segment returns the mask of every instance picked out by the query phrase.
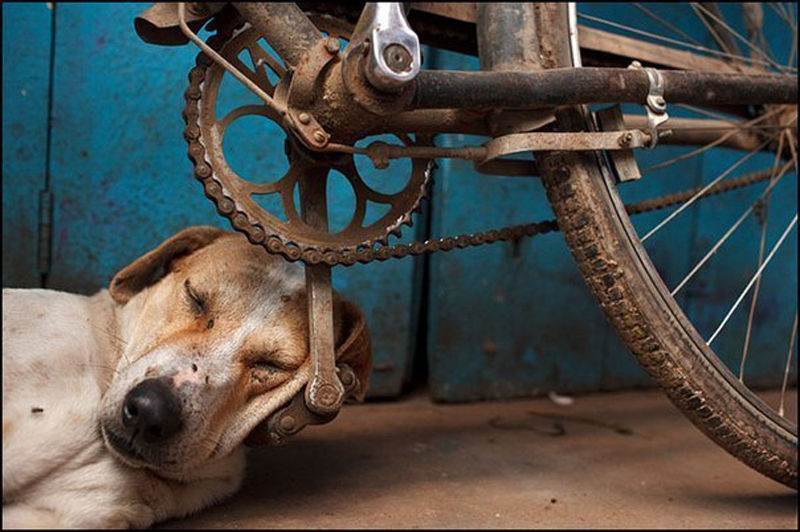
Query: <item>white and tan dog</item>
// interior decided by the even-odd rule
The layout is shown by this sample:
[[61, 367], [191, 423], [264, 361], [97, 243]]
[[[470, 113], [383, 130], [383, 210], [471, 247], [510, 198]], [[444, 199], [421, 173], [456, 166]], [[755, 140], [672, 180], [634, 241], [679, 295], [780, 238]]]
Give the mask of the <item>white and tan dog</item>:
[[[161, 520], [187, 515], [234, 493], [241, 484], [245, 465], [242, 441], [264, 419], [289, 401], [309, 380], [307, 311], [303, 270], [248, 243], [243, 236], [206, 226], [183, 230], [118, 273], [108, 289], [89, 297], [48, 290], [3, 290], [3, 465], [3, 527], [144, 527]], [[335, 303], [337, 358], [353, 367], [361, 385], [358, 393], [362, 398], [371, 364], [368, 335], [359, 309], [337, 297]]]

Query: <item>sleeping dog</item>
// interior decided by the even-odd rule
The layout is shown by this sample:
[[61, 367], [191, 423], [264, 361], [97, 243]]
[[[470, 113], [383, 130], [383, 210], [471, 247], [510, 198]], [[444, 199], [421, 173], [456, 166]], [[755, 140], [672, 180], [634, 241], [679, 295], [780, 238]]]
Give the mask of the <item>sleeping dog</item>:
[[[302, 268], [248, 243], [243, 236], [210, 227], [193, 227], [180, 232], [120, 271], [107, 289], [89, 297], [48, 290], [3, 289], [2, 329], [3, 391], [3, 527], [144, 527], [165, 519], [187, 515], [234, 493], [242, 483], [245, 461], [242, 442], [255, 427], [287, 402], [308, 382], [310, 371], [305, 285]], [[338, 362], [347, 362], [358, 378], [357, 398], [363, 398], [371, 363], [369, 339], [362, 314], [355, 306], [335, 296], [334, 321]]]

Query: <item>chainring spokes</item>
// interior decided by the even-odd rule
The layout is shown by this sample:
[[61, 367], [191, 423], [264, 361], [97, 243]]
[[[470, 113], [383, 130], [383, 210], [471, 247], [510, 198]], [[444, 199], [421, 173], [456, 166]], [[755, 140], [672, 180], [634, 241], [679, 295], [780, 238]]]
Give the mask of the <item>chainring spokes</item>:
[[[294, 136], [281, 115], [262, 104], [241, 105], [222, 115], [218, 110], [223, 79], [230, 74], [217, 64], [209, 63], [203, 67], [203, 75], [190, 75], [193, 85], [187, 93], [187, 103], [196, 94], [196, 113], [186, 113], [188, 122], [193, 114], [197, 115], [198, 143], [204, 154], [203, 161], [195, 160], [196, 173], [202, 181], [212, 180], [218, 187], [215, 194], [208, 194], [217, 204], [218, 210], [234, 222], [234, 227], [249, 234], [264, 235], [258, 241], [270, 251], [293, 248], [287, 258], [297, 259], [310, 250], [325, 251], [370, 247], [376, 243], [387, 244], [389, 235], [399, 236], [401, 225], [411, 223], [411, 215], [425, 198], [432, 161], [416, 159], [412, 162], [410, 174], [403, 188], [393, 193], [382, 193], [371, 187], [359, 172], [350, 153], [320, 154], [308, 150]], [[225, 158], [224, 141], [226, 133], [237, 120], [249, 116], [260, 116], [278, 125], [286, 135], [285, 152], [290, 166], [285, 174], [272, 182], [256, 182], [234, 170]], [[214, 47], [221, 55], [278, 102], [284, 101], [290, 81], [282, 64], [259, 43], [264, 41], [255, 30], [246, 25], [220, 46]], [[332, 169], [338, 171], [350, 186], [355, 199], [343, 228], [335, 232], [311, 226], [303, 221], [302, 207], [295, 199], [305, 179], [327, 180]], [[325, 196], [326, 211], [336, 210], [340, 219], [345, 208], [339, 198]], [[198, 164], [208, 164], [211, 175], [205, 177], [198, 173]], [[405, 145], [416, 145], [420, 142], [402, 134], [399, 138]], [[367, 212], [381, 212], [377, 219], [368, 219]], [[241, 57], [250, 57], [251, 67]], [[276, 237], [284, 246], [275, 246]]]

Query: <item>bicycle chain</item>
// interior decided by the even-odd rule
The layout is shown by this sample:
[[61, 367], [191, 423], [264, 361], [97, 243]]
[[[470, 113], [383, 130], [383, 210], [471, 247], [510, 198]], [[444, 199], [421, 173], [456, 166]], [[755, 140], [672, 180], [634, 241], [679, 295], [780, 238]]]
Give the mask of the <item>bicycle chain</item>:
[[[190, 85], [184, 95], [186, 104], [182, 115], [187, 124], [183, 134], [189, 145], [188, 156], [194, 165], [194, 175], [203, 185], [206, 196], [213, 201], [219, 213], [229, 219], [234, 228], [245, 235], [252, 244], [263, 246], [270, 253], [279, 254], [291, 262], [299, 260], [307, 264], [350, 265], [405, 257], [477, 246], [503, 241], [516, 241], [520, 239], [559, 230], [556, 220], [546, 220], [474, 233], [394, 245], [377, 244], [377, 246], [323, 250], [313, 249], [302, 250], [293, 243], [285, 243], [276, 235], [267, 236], [261, 227], [251, 222], [245, 212], [236, 210], [235, 201], [224, 194], [223, 187], [214, 177], [213, 170], [205, 158], [205, 148], [199, 141], [200, 135], [198, 103], [202, 95], [201, 86], [207, 69], [213, 61], [201, 52], [196, 59], [196, 65], [189, 73]], [[663, 209], [692, 197], [700, 190], [696, 188], [681, 192], [662, 196], [626, 206], [628, 214], [638, 214]], [[715, 185], [699, 197], [703, 198], [736, 189], [769, 179], [772, 172], [764, 171], [750, 174]], [[221, 21], [216, 32], [208, 40], [208, 44], [214, 48], [221, 47], [242, 24]]]

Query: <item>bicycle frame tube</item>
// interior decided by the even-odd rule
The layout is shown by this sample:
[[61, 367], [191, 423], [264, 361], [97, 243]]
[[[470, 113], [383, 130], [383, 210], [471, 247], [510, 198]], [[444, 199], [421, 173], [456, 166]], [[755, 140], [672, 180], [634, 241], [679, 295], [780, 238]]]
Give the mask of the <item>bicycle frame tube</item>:
[[[631, 69], [609, 68], [563, 68], [533, 72], [506, 71], [478, 72], [446, 71], [421, 71], [416, 81], [416, 94], [412, 104], [415, 109], [436, 108], [465, 108], [486, 107], [523, 109], [550, 106], [603, 103], [645, 103], [649, 89], [648, 76], [643, 72]], [[669, 70], [663, 70], [664, 96], [668, 103], [682, 103], [700, 105], [786, 104], [795, 103], [797, 99], [797, 77], [767, 74], [758, 76]]]

